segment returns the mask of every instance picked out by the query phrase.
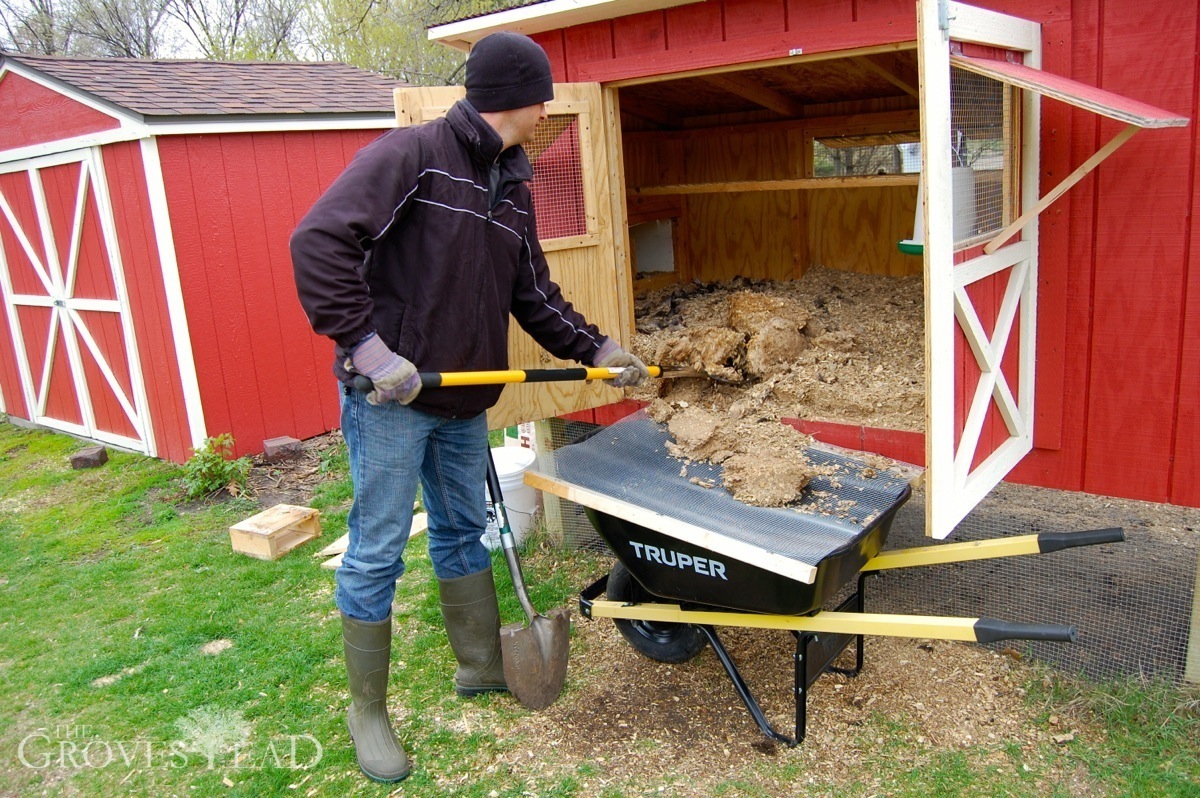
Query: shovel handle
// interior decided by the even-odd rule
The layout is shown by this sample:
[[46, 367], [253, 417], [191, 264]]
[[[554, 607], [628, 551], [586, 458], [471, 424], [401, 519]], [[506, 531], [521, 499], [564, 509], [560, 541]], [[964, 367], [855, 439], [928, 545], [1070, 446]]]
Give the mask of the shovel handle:
[[487, 485], [500, 530], [500, 538], [506, 561], [510, 571], [516, 596], [530, 623], [539, 615], [534, 608], [528, 595], [516, 549], [515, 538], [511, 530], [503, 500], [501, 487], [490, 446], [487, 455]]
[[[454, 387], [538, 382], [605, 380], [614, 379], [624, 371], [620, 368], [572, 367], [573, 368], [447, 372], [419, 372], [422, 388]], [[354, 386], [358, 391], [368, 392], [374, 389], [370, 379], [364, 375], [358, 374], [354, 376]], [[660, 366], [648, 366], [649, 375], [653, 377], [674, 376], [689, 376], [682, 372], [677, 375], [663, 370]]]

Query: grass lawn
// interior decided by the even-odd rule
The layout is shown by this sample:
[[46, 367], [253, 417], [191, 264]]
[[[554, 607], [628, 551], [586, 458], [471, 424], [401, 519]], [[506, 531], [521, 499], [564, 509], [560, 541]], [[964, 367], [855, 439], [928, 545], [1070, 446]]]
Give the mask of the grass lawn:
[[[344, 456], [323, 463], [329, 478], [311, 502], [323, 511], [324, 537], [270, 563], [232, 552], [227, 527], [262, 509], [249, 498], [187, 502], [178, 466], [113, 450], [103, 468], [73, 471], [67, 457], [84, 444], [69, 437], [0, 424], [0, 747], [0, 795], [166, 796], [367, 795], [774, 795], [806, 774], [798, 749], [747, 760], [729, 775], [687, 786], [670, 766], [632, 774], [612, 773], [591, 757], [562, 750], [537, 773], [509, 765], [531, 745], [530, 714], [505, 695], [459, 700], [452, 689], [453, 660], [441, 626], [437, 594], [422, 535], [411, 542], [395, 605], [396, 633], [392, 669], [392, 708], [398, 732], [414, 754], [414, 774], [399, 786], [367, 782], [357, 769], [343, 719], [347, 698], [338, 619], [332, 600], [333, 575], [309, 555], [344, 532], [348, 491]], [[793, 795], [1061, 795], [1200, 796], [1200, 724], [1195, 691], [1152, 685], [1092, 685], [1038, 675], [1029, 685], [1028, 724], [1051, 728], [1053, 716], [1071, 714], [1100, 732], [1028, 752], [984, 745], [930, 753], [902, 733], [861, 763], [862, 770], [806, 782]], [[525, 561], [532, 602], [541, 609], [572, 604], [575, 594], [602, 567], [592, 553], [559, 551], [534, 539]], [[569, 690], [579, 693], [605, 666], [575, 630]], [[523, 619], [499, 554], [495, 568], [505, 622]], [[847, 733], [882, 734], [893, 720], [878, 717], [873, 728]], [[916, 760], [922, 768], [897, 768], [893, 763]]]

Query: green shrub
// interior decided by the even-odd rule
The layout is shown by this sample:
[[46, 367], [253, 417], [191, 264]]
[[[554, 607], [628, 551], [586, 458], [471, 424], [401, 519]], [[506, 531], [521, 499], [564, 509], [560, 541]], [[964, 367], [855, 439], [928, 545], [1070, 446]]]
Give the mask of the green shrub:
[[188, 498], [193, 499], [205, 497], [227, 488], [231, 494], [237, 495], [245, 490], [251, 467], [249, 457], [233, 459], [234, 439], [230, 434], [224, 433], [218, 436], [206, 438], [202, 445], [184, 465], [182, 481]]

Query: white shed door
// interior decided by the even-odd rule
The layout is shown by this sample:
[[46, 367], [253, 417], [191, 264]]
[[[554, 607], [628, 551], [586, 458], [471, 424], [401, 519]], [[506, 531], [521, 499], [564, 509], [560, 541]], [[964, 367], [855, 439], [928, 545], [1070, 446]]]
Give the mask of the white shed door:
[[1018, 236], [992, 254], [967, 259], [955, 254], [985, 241], [1010, 222], [1013, 208], [1002, 205], [1020, 185], [1022, 208], [1037, 203], [1038, 95], [1024, 91], [1019, 110], [1014, 107], [1014, 94], [1006, 84], [959, 70], [952, 77], [951, 52], [962, 43], [989, 45], [1022, 55], [1026, 66], [1040, 67], [1040, 24], [944, 0], [923, 0], [918, 4], [925, 247], [927, 413], [926, 436], [927, 492], [926, 517], [927, 535], [943, 539], [1032, 448], [1037, 268], [1037, 226], [1035, 218]]
[[48, 427], [143, 452], [151, 452], [145, 398], [122, 269], [100, 152], [94, 148], [0, 166], [0, 288], [14, 342], [24, 398], [32, 421]]

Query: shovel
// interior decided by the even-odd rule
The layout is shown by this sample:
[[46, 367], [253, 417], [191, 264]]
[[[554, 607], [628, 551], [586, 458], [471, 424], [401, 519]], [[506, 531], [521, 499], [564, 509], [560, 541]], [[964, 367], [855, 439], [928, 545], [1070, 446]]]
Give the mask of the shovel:
[[500, 636], [504, 675], [510, 692], [523, 706], [533, 710], [545, 709], [556, 700], [565, 681], [569, 650], [569, 608], [556, 608], [544, 616], [536, 612], [528, 596], [516, 550], [516, 542], [510, 527], [493, 458], [489, 447], [487, 477], [488, 487], [500, 532], [500, 540], [511, 575], [515, 592], [528, 620], [528, 628], [518, 622], [502, 626]]
[[[535, 710], [545, 709], [555, 701], [565, 681], [569, 650], [569, 608], [557, 608], [545, 616], [536, 612], [528, 596], [516, 550], [516, 544], [503, 503], [503, 496], [490, 447], [488, 447], [487, 483], [500, 532], [501, 543], [517, 597], [529, 621], [528, 629], [518, 623], [510, 624], [499, 629], [504, 672], [509, 691], [523, 706]], [[521, 371], [493, 372], [421, 373], [423, 387], [489, 384], [524, 381]], [[372, 381], [364, 375], [355, 375], [354, 385], [357, 390], [367, 393], [375, 389]], [[608, 369], [586, 369], [601, 372], [611, 378]], [[573, 376], [565, 379], [582, 379], [587, 377]]]

